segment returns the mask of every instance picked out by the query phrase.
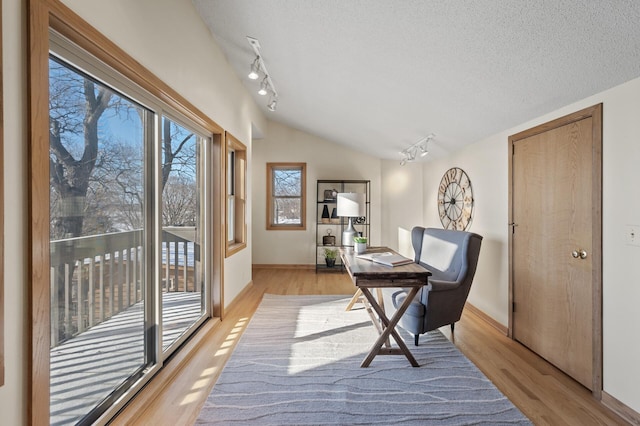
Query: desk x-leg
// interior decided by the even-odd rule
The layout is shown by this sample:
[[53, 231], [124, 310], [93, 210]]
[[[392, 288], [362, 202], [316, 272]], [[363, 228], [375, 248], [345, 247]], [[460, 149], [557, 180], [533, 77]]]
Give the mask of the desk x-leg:
[[[404, 354], [407, 358], [413, 367], [419, 367], [419, 365], [398, 333], [395, 328], [400, 319], [407, 309], [420, 289], [420, 286], [412, 286], [409, 293], [401, 305], [390, 319], [386, 316], [383, 308], [381, 307], [371, 293], [368, 287], [364, 286], [359, 286], [363, 294], [369, 302], [378, 315], [383, 324], [382, 331], [368, 354], [361, 364], [361, 367], [368, 367], [373, 359], [377, 355], [393, 355]], [[400, 348], [385, 348], [381, 347], [388, 341], [390, 335], [393, 338]]]

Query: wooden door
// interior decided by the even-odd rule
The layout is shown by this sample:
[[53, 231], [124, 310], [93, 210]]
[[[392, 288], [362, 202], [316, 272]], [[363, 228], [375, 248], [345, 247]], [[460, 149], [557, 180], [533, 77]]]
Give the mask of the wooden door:
[[600, 206], [601, 200], [600, 147], [600, 118], [583, 111], [510, 138], [512, 152], [511, 167], [511, 208], [512, 220], [511, 257], [512, 299], [511, 332], [513, 337], [599, 395], [601, 363], [601, 316], [600, 276], [601, 243]]

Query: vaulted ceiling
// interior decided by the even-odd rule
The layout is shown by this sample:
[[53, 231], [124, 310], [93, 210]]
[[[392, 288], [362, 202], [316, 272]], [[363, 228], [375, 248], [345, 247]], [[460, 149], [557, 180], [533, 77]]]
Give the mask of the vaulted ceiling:
[[[640, 76], [640, 1], [630, 0], [601, 1], [589, 0], [437, 0], [192, 0], [240, 78], [270, 119], [381, 158], [399, 159], [399, 151], [431, 133], [436, 137], [429, 147], [430, 155], [436, 158], [455, 151], [464, 146], [586, 97]], [[267, 111], [267, 98], [257, 94], [260, 80], [249, 80], [247, 75], [255, 55], [245, 36], [257, 37], [261, 46], [261, 53], [279, 97], [276, 112]]]

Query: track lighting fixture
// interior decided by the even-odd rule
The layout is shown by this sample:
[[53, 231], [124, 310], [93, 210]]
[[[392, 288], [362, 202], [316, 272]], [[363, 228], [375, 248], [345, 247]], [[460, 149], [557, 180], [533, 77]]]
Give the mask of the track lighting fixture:
[[256, 56], [251, 66], [251, 69], [248, 77], [253, 80], [257, 80], [260, 76], [261, 72], [264, 76], [261, 82], [258, 92], [259, 95], [264, 96], [270, 93], [271, 95], [267, 107], [271, 111], [276, 111], [278, 95], [268, 72], [260, 51], [261, 46], [257, 39], [247, 36], [247, 39], [253, 50]]
[[248, 78], [254, 80], [258, 79], [259, 78], [260, 64], [260, 56], [256, 56], [256, 57], [251, 66], [251, 69], [249, 75], [248, 73]]
[[422, 139], [400, 152], [403, 157], [400, 162], [400, 166], [404, 166], [407, 162], [411, 162], [415, 161], [419, 152], [420, 157], [424, 157], [429, 154], [427, 144], [434, 138], [435, 134], [430, 134]]

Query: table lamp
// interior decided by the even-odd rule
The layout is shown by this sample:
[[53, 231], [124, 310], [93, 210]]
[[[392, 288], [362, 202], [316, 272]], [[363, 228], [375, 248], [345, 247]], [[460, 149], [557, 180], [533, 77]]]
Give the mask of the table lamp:
[[358, 235], [353, 225], [353, 217], [360, 217], [365, 215], [366, 199], [366, 194], [362, 193], [337, 193], [337, 216], [349, 218], [348, 225], [342, 234], [342, 245], [354, 247], [354, 236]]

